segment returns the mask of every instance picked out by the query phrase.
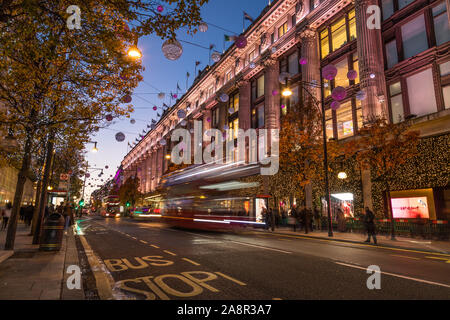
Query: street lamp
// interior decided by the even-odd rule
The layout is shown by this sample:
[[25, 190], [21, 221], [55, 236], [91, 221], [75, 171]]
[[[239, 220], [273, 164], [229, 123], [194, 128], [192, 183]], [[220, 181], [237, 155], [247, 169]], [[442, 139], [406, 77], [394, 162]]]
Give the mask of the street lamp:
[[140, 51], [137, 47], [138, 46], [132, 46], [134, 47], [130, 47], [127, 53], [128, 56], [134, 59], [140, 59], [142, 57], [142, 53]]
[[293, 93], [291, 89], [287, 87], [282, 91], [282, 95], [285, 97], [290, 97]]
[[98, 151], [97, 146], [97, 142], [94, 142], [95, 145], [94, 146], [92, 150], [91, 149], [92, 153], [97, 153]]
[[338, 174], [338, 178], [342, 180], [348, 179], [346, 178], [349, 176], [347, 176], [346, 172], [341, 172]]

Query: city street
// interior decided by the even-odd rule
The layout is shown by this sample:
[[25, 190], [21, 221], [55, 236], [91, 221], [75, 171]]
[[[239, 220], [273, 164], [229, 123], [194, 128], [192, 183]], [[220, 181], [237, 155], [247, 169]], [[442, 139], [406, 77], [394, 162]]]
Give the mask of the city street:
[[[301, 233], [295, 236], [256, 231], [236, 232], [210, 232], [175, 229], [158, 222], [135, 221], [127, 218], [115, 219], [106, 219], [99, 217], [89, 217], [78, 220], [77, 230], [82, 248], [86, 254], [94, 279], [85, 279], [90, 284], [96, 283], [99, 299], [152, 299], [172, 300], [183, 299], [206, 300], [279, 300], [302, 299], [448, 299], [450, 295], [449, 263], [450, 255], [423, 252], [333, 241], [303, 238]], [[373, 264], [381, 268], [381, 290], [369, 290], [366, 283], [369, 276], [366, 269]]]

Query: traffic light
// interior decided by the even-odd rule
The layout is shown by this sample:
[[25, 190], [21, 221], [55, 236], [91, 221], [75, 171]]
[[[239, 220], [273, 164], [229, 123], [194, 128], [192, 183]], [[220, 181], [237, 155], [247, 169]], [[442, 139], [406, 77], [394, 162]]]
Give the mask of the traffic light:
[[85, 199], [83, 199], [79, 201], [79, 206], [82, 207], [83, 207], [85, 203], [84, 200]]
[[130, 202], [127, 201], [126, 203], [126, 207], [130, 207]]

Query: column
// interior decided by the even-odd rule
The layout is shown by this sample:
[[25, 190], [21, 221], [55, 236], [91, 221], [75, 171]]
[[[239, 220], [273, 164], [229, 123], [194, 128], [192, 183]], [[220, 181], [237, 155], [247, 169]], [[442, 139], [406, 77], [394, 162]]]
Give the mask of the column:
[[280, 129], [280, 104], [279, 95], [274, 96], [272, 93], [275, 90], [280, 90], [279, 77], [279, 64], [277, 60], [269, 58], [263, 62], [266, 67], [265, 72], [265, 129]]
[[[318, 46], [318, 38], [316, 32], [307, 27], [298, 34], [298, 38], [301, 43], [301, 58], [305, 58], [307, 61], [307, 63], [301, 66], [302, 76], [302, 81], [309, 82], [317, 82], [317, 84], [320, 84], [320, 60]], [[307, 87], [308, 91], [319, 101], [321, 100], [320, 93], [320, 89], [312, 87]], [[309, 94], [305, 92], [302, 93], [305, 102], [309, 102], [311, 98]]]
[[366, 121], [375, 116], [383, 116], [388, 120], [387, 104], [385, 101], [387, 96], [385, 90], [386, 87], [384, 73], [383, 42], [382, 44], [381, 30], [377, 29], [369, 29], [367, 26], [367, 21], [370, 15], [366, 13], [367, 7], [371, 5], [378, 5], [378, 0], [355, 0], [356, 23], [357, 29], [357, 43], [359, 64], [360, 88], [367, 93], [367, 98], [362, 101], [363, 119]]
[[238, 115], [239, 119], [239, 128], [245, 130], [245, 131], [251, 128], [251, 86], [249, 80], [245, 81], [241, 81], [239, 85], [239, 111]]
[[[320, 62], [318, 46], [318, 38], [316, 32], [307, 27], [298, 34], [298, 38], [301, 43], [301, 57], [306, 59], [307, 63], [301, 66], [302, 70], [302, 81], [310, 83], [313, 82], [320, 84]], [[303, 91], [301, 95], [306, 105], [311, 107], [316, 108], [314, 100], [311, 95], [315, 97], [316, 101], [321, 101], [321, 94], [320, 89], [305, 85], [305, 91]], [[309, 182], [305, 187], [305, 204], [308, 209], [312, 209], [313, 205], [312, 185]]]

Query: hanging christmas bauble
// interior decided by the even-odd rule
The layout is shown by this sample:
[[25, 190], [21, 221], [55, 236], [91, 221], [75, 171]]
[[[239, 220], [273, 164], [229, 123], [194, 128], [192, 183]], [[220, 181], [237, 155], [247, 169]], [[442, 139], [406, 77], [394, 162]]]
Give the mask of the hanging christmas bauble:
[[371, 79], [373, 79], [377, 76], [373, 73], [371, 73], [370, 76]]
[[366, 99], [367, 97], [367, 93], [363, 90], [361, 90], [357, 92], [356, 95], [356, 99], [360, 101], [362, 101]]
[[301, 65], [306, 65], [307, 63], [307, 59], [302, 57], [302, 58], [299, 59], [300, 66]]
[[220, 61], [221, 57], [221, 54], [217, 52], [213, 52], [211, 55], [211, 59], [215, 62], [216, 62]]
[[229, 97], [226, 93], [222, 93], [219, 97], [219, 100], [224, 103], [229, 101]]
[[332, 101], [334, 102], [331, 102], [330, 107], [332, 110], [336, 110], [340, 108], [341, 105], [340, 102], [336, 101]]
[[107, 114], [109, 115], [106, 115], [106, 120], [108, 121], [112, 121], [113, 120], [113, 116], [111, 114]]
[[194, 129], [192, 128], [189, 130], [192, 135], [194, 133]]
[[135, 119], [131, 119], [130, 122], [131, 124], [135, 124], [136, 122], [136, 120]]
[[247, 45], [247, 38], [246, 40], [245, 36], [240, 36], [236, 38], [235, 43], [236, 47], [240, 49], [245, 48]]
[[164, 146], [168, 143], [167, 142], [165, 139], [161, 139], [159, 143], [160, 143], [160, 145]]
[[358, 74], [356, 70], [350, 70], [347, 74], [347, 78], [350, 80], [355, 80], [358, 76]]
[[250, 68], [252, 69], [256, 68], [256, 64], [253, 62], [252, 61], [249, 65]]
[[202, 22], [199, 26], [199, 31], [202, 32], [207, 32], [208, 28], [208, 24], [204, 22]]
[[281, 105], [281, 109], [284, 109], [285, 107], [285, 105]]
[[207, 122], [211, 122], [211, 118], [209, 116], [207, 119]]
[[115, 137], [116, 141], [121, 142], [123, 142], [125, 139], [125, 134], [121, 132], [120, 132], [116, 134]]
[[158, 98], [162, 100], [163, 99], [165, 98], [165, 93], [162, 93], [162, 92], [158, 94]]
[[275, 52], [276, 54], [277, 48], [276, 47], [272, 47], [271, 51], [273, 55]]
[[233, 108], [229, 108], [228, 110], [229, 114], [233, 114], [235, 111], [235, 109]]
[[180, 109], [179, 111], [178, 109], [177, 115], [179, 119], [184, 119], [186, 116], [186, 111], [184, 109]]
[[334, 100], [339, 101], [340, 101], [346, 98], [347, 94], [346, 89], [343, 87], [339, 86], [335, 88], [334, 88], [331, 95]]
[[272, 93], [273, 96], [277, 96], [279, 94], [278, 90], [273, 90]]
[[177, 60], [182, 56], [183, 50], [182, 46], [177, 40], [173, 40], [169, 39], [164, 42], [162, 46], [162, 51], [164, 55], [168, 60], [173, 60], [171, 61]]
[[187, 121], [183, 120], [182, 120], [180, 124], [181, 126], [185, 127], [187, 125]]
[[90, 178], [90, 173], [86, 173], [85, 177], [86, 175], [86, 178]]
[[123, 97], [123, 102], [126, 103], [130, 103], [132, 101], [132, 97], [129, 95], [127, 95]]
[[286, 80], [287, 80], [291, 77], [290, 73], [286, 72], [282, 72], [281, 74], [280, 72], [279, 78], [279, 82], [285, 84]]
[[105, 169], [108, 169], [110, 167], [107, 165], [106, 164]]
[[161, 13], [161, 11], [162, 13], [164, 9], [162, 5], [160, 5], [157, 7], [157, 11]]
[[224, 125], [223, 128], [223, 130], [229, 130], [229, 126], [228, 125]]
[[177, 99], [178, 95], [177, 94], [173, 94], [173, 98], [176, 99]]
[[322, 69], [322, 74], [323, 78], [328, 80], [332, 80], [336, 77], [337, 73], [337, 69], [334, 65], [330, 64], [326, 66]]

